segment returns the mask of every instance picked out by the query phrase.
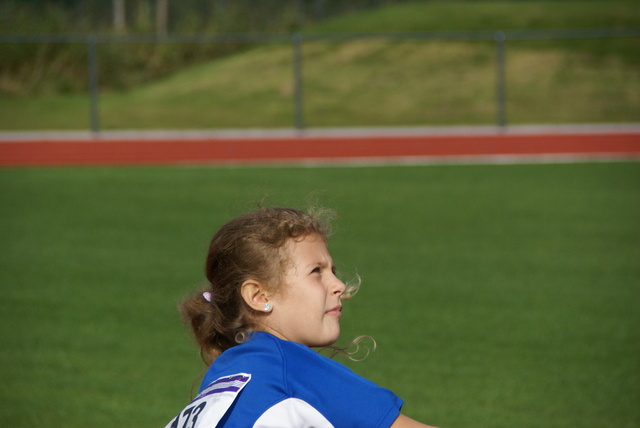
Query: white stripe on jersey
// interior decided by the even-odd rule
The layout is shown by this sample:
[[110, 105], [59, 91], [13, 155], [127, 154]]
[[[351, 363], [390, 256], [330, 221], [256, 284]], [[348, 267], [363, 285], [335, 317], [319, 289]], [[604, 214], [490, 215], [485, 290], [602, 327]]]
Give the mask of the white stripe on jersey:
[[302, 400], [295, 398], [288, 398], [276, 404], [267, 410], [256, 422], [252, 428], [335, 428], [324, 416], [308, 403]]

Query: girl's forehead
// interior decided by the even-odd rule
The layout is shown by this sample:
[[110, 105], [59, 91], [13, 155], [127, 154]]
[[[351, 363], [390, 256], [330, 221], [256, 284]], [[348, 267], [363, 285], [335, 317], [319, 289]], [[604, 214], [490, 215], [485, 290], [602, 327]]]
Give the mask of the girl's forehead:
[[317, 234], [309, 234], [301, 237], [295, 238], [290, 238], [287, 245], [294, 248], [326, 248], [326, 243], [325, 239], [321, 236]]
[[321, 236], [316, 234], [308, 235], [301, 238], [291, 238], [285, 246], [285, 248], [289, 256], [295, 259], [299, 259], [330, 258], [325, 239]]

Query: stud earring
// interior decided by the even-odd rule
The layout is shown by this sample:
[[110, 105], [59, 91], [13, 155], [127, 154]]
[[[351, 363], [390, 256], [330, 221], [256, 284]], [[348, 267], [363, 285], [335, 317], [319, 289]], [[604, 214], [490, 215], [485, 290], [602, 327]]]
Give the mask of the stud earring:
[[268, 303], [266, 303], [264, 309], [265, 312], [269, 311], [271, 309], [271, 305]]

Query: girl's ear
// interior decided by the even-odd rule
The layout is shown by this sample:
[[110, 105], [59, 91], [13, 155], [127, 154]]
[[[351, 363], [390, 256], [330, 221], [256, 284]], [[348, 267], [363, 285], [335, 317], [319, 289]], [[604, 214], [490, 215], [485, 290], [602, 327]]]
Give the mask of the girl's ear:
[[244, 282], [241, 286], [241, 294], [246, 304], [254, 310], [261, 312], [264, 312], [269, 300], [268, 294], [265, 286], [261, 282], [250, 279]]

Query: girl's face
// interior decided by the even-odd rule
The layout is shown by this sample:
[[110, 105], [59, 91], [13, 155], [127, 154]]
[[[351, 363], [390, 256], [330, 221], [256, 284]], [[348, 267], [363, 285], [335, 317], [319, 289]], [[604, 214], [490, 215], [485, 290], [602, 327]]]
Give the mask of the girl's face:
[[284, 276], [282, 290], [270, 300], [272, 311], [265, 319], [265, 330], [283, 339], [300, 343], [312, 347], [329, 345], [337, 341], [340, 331], [339, 323], [342, 306], [340, 297], [346, 290], [345, 284], [336, 277], [334, 265], [324, 240], [318, 235], [310, 235], [301, 240], [289, 240], [285, 247], [290, 259], [290, 265]]

